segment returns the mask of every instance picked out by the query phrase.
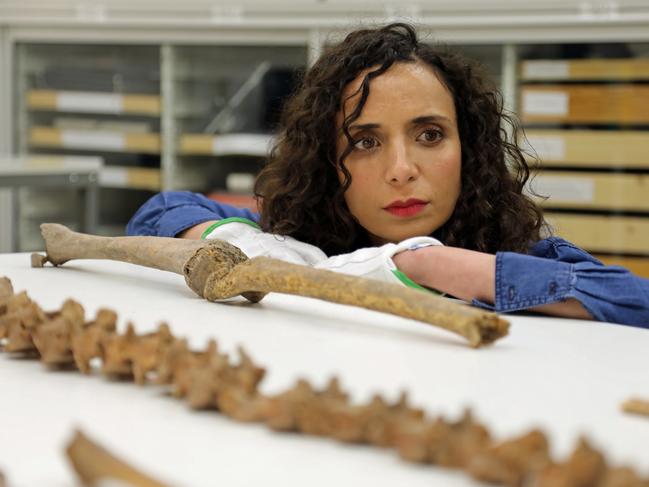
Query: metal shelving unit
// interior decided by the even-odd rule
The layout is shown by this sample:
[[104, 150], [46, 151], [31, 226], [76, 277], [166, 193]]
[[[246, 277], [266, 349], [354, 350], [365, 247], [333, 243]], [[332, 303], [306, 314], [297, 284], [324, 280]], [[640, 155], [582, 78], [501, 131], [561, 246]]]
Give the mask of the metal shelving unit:
[[[84, 5], [72, 0], [31, 1], [7, 0], [0, 5], [0, 67], [16, 75], [5, 85], [0, 85], [0, 108], [4, 114], [13, 113], [12, 124], [0, 125], [0, 152], [19, 154], [45, 152], [102, 156], [107, 163], [100, 177], [103, 232], [116, 234], [143, 198], [160, 189], [227, 190], [227, 176], [234, 172], [237, 189], [245, 192], [244, 176], [257, 170], [273, 133], [259, 110], [264, 82], [270, 82], [270, 74], [284, 70], [285, 76], [312, 63], [327, 44], [343, 37], [351, 28], [400, 20], [416, 23], [423, 38], [447, 43], [482, 61], [502, 89], [507, 108], [519, 109], [519, 66], [527, 59], [523, 48], [531, 43], [546, 50], [561, 45], [635, 42], [634, 47], [649, 42], [649, 5], [643, 0], [620, 0], [616, 2], [569, 0], [538, 2], [460, 0], [434, 3], [419, 1], [396, 5], [380, 5], [364, 0], [305, 2], [241, 0], [236, 6], [222, 7], [200, 0], [179, 3], [163, 0], [153, 5], [122, 0]], [[100, 66], [115, 74], [102, 86], [88, 86], [84, 76], [69, 77], [66, 84], [48, 85], [42, 73], [50, 66], [64, 78], [61, 67], [83, 58], [79, 66]], [[0, 210], [0, 225], [8, 229], [2, 214]], [[124, 68], [140, 73], [132, 78]], [[592, 168], [598, 164], [596, 158], [589, 158]], [[145, 87], [132, 84], [148, 79]], [[534, 146], [534, 130], [529, 133]]]
[[[20, 42], [15, 44], [16, 144], [18, 154], [32, 155], [51, 154], [63, 156], [99, 156], [106, 162], [99, 176], [100, 196], [99, 233], [112, 233], [115, 225], [123, 226], [127, 220], [127, 212], [133, 211], [153, 193], [160, 190], [160, 100], [159, 47], [155, 45], [138, 45]], [[75, 202], [64, 189], [46, 194], [28, 189], [20, 189], [17, 199], [20, 209], [14, 212], [20, 220], [19, 249], [28, 250], [40, 248], [41, 243], [37, 230], [39, 223], [46, 219], [61, 220], [74, 211]], [[116, 198], [121, 204], [114, 205]]]

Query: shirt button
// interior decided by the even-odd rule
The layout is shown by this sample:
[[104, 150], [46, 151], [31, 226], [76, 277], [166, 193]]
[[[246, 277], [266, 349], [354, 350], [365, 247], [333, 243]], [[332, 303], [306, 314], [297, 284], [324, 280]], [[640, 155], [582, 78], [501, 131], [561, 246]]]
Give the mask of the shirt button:
[[551, 281], [549, 285], [548, 291], [550, 295], [554, 295], [556, 293], [557, 289], [557, 284], [555, 281]]
[[508, 297], [509, 301], [513, 301], [516, 296], [516, 290], [515, 286], [510, 286], [508, 290]]

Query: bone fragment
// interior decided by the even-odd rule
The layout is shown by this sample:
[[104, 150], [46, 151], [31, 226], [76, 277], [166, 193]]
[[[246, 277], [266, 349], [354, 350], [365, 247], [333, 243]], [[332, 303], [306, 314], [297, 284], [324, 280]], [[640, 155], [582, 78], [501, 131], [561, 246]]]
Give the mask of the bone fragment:
[[10, 279], [6, 277], [0, 277], [0, 300], [8, 298], [14, 294], [13, 286]]
[[95, 358], [103, 358], [103, 344], [106, 340], [107, 336], [114, 334], [116, 330], [117, 315], [114, 311], [106, 309], [98, 309], [95, 320], [85, 324], [83, 328], [77, 333], [73, 335], [71, 342], [71, 347], [74, 361], [78, 369], [85, 374], [89, 374], [91, 370], [90, 361]]
[[22, 292], [12, 296], [7, 300], [6, 307], [6, 312], [0, 319], [0, 338], [6, 338], [5, 351], [27, 355], [38, 354], [38, 352], [33, 341], [32, 331], [46, 321], [47, 317], [41, 308], [27, 296], [27, 292]]
[[84, 310], [82, 306], [72, 299], [68, 299], [64, 303], [60, 312], [54, 313], [52, 317], [41, 325], [35, 328], [31, 333], [35, 347], [38, 349], [43, 363], [51, 367], [74, 367], [75, 363], [72, 350], [72, 337], [80, 331], [84, 323]]
[[270, 292], [275, 292], [310, 297], [337, 303], [351, 305], [413, 319], [437, 326], [463, 336], [474, 347], [491, 343], [507, 334], [509, 324], [497, 315], [398, 285], [385, 283], [289, 263], [260, 256], [249, 260], [239, 249], [225, 242], [214, 240], [207, 242], [156, 237], [101, 237], [75, 233], [60, 224], [43, 224], [41, 228], [45, 242], [48, 260], [56, 266], [73, 259], [107, 259], [127, 262], [183, 274], [189, 287], [199, 295], [211, 301], [242, 295], [254, 303]]
[[625, 412], [645, 416], [649, 416], [649, 399], [634, 398], [630, 398], [622, 404], [622, 410]]
[[91, 487], [97, 485], [102, 481], [117, 481], [133, 487], [168, 487], [168, 485], [160, 482], [140, 472], [122, 460], [118, 458], [90, 439], [82, 431], [77, 431], [73, 438], [67, 446], [66, 451], [67, 456], [83, 485]]
[[605, 476], [608, 469], [606, 463], [606, 461], [602, 453], [595, 449], [583, 438], [581, 438], [571, 456], [566, 462], [551, 464], [541, 470], [535, 479], [534, 485], [538, 487], [576, 486], [598, 486]]
[[521, 436], [498, 443], [474, 456], [467, 467], [470, 474], [476, 479], [487, 482], [510, 487], [522, 487], [531, 482], [532, 477], [550, 463], [549, 445], [545, 434], [538, 430], [533, 430]]

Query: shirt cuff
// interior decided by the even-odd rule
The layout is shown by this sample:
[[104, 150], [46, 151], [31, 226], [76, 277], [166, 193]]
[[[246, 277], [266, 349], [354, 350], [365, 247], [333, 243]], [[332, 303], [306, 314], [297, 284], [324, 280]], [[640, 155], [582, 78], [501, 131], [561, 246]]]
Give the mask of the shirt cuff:
[[498, 312], [512, 312], [561, 301], [574, 296], [573, 289], [576, 278], [572, 264], [511, 252], [498, 252], [496, 256], [495, 287], [495, 301], [494, 306], [477, 300], [472, 301], [473, 305]]

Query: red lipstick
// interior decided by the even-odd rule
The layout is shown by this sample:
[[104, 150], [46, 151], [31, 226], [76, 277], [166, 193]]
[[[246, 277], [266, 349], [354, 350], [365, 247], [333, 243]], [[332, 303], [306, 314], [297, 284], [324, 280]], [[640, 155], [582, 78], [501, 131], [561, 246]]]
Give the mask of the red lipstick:
[[414, 216], [423, 211], [428, 202], [418, 199], [413, 198], [405, 200], [397, 200], [392, 202], [383, 209], [395, 216], [402, 217], [409, 217]]

